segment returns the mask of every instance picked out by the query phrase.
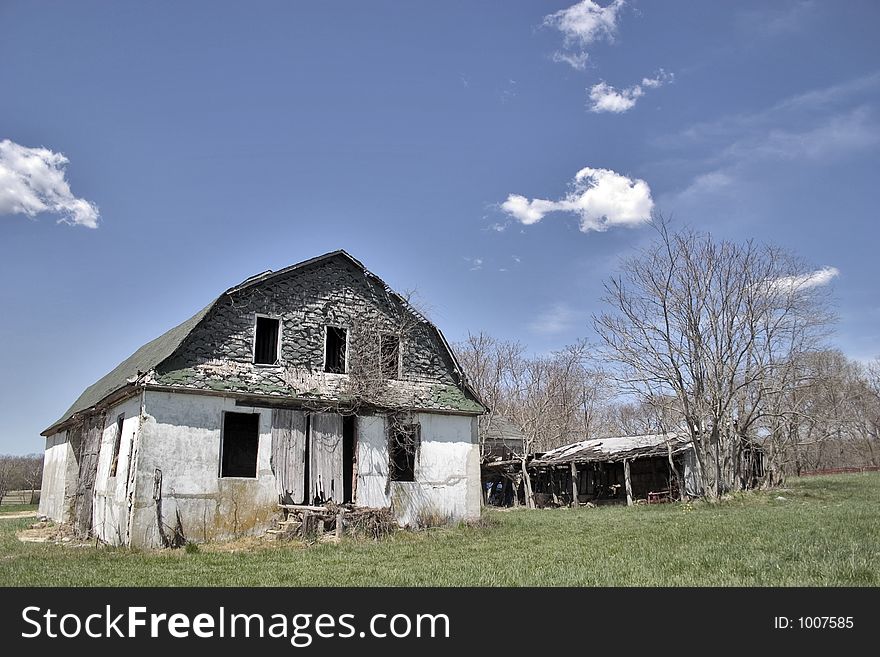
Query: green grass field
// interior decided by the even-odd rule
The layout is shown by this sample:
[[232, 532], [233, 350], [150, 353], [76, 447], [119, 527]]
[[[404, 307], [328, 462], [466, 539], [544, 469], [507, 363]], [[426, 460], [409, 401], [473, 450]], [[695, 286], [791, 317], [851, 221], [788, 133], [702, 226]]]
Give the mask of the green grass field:
[[620, 507], [489, 512], [487, 527], [460, 527], [416, 533], [402, 532], [383, 542], [345, 540], [342, 544], [300, 545], [276, 541], [249, 551], [178, 550], [150, 553], [118, 548], [19, 543], [14, 534], [33, 520], [0, 520], [0, 585], [120, 586], [302, 586], [317, 585], [562, 586], [696, 585], [791, 586], [880, 585], [880, 472], [795, 479], [784, 490], [738, 494], [723, 502]]
[[0, 508], [0, 518], [2, 518], [3, 514], [31, 511], [36, 512], [38, 509], [38, 505], [22, 504], [3, 504]]

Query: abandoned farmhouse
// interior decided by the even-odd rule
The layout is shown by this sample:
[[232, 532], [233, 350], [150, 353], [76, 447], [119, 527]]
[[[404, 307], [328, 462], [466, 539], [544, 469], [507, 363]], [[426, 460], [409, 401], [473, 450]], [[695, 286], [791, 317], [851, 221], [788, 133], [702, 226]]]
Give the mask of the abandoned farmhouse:
[[263, 272], [226, 291], [197, 314], [146, 345], [89, 388], [44, 432], [46, 447], [40, 513], [108, 543], [144, 547], [165, 546], [172, 532], [198, 542], [263, 532], [273, 521], [280, 505], [350, 504], [358, 507], [389, 508], [400, 525], [415, 524], [424, 513], [456, 520], [478, 517], [481, 501], [478, 416], [485, 411], [440, 330], [345, 251], [337, 251], [276, 271]]

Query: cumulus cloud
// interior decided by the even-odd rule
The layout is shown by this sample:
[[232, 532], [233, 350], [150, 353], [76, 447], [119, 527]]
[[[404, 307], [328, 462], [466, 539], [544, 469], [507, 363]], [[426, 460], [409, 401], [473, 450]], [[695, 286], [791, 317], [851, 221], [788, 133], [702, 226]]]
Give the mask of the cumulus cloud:
[[529, 199], [519, 194], [511, 194], [501, 206], [502, 210], [522, 224], [529, 225], [540, 221], [550, 212], [570, 212], [579, 216], [581, 232], [604, 231], [613, 226], [635, 226], [649, 221], [654, 204], [648, 184], [642, 179], [632, 179], [611, 170], [585, 167], [576, 174], [569, 193], [562, 200]]
[[623, 113], [633, 108], [638, 100], [645, 94], [645, 89], [654, 89], [672, 81], [673, 75], [661, 70], [652, 78], [645, 78], [639, 83], [623, 89], [618, 89], [602, 81], [592, 86], [589, 90], [589, 96], [591, 103], [589, 110], [595, 113], [609, 112], [614, 113]]
[[582, 0], [576, 4], [544, 17], [544, 25], [556, 28], [563, 34], [567, 45], [578, 45], [585, 47], [600, 39], [613, 40], [617, 29], [618, 12], [625, 4], [624, 0], [615, 0], [608, 5], [604, 7], [591, 0]]
[[0, 142], [0, 215], [22, 214], [31, 217], [43, 212], [50, 212], [60, 215], [59, 222], [97, 228], [99, 216], [98, 208], [94, 204], [73, 195], [66, 179], [65, 167], [69, 161], [64, 155], [44, 148], [28, 148], [6, 139]]
[[835, 267], [827, 266], [820, 269], [801, 275], [784, 277], [774, 280], [772, 286], [776, 289], [787, 291], [792, 291], [801, 290], [824, 286], [828, 284], [840, 274], [839, 270]]
[[588, 57], [585, 48], [595, 42], [601, 40], [613, 41], [616, 32], [619, 12], [625, 4], [624, 0], [615, 0], [604, 7], [591, 0], [582, 0], [576, 4], [544, 17], [543, 24], [558, 30], [563, 34], [565, 46], [571, 51], [554, 53], [553, 61], [566, 63], [579, 70], [584, 70]]

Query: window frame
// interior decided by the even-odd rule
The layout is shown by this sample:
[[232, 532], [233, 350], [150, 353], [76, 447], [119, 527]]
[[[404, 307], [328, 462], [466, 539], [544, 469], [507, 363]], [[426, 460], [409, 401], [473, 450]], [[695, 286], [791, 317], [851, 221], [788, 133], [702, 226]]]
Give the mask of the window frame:
[[[349, 327], [345, 326], [330, 324], [324, 324], [323, 355], [322, 370], [324, 374], [343, 375], [347, 376], [349, 372], [349, 360], [350, 348], [349, 350], [350, 331]], [[331, 372], [327, 370], [328, 364], [327, 360], [328, 352], [329, 328], [345, 331], [345, 352], [342, 372]]]
[[[254, 313], [252, 347], [252, 364], [257, 367], [277, 367], [282, 364], [281, 353], [282, 355], [283, 318], [279, 316], [263, 313]], [[272, 363], [256, 363], [257, 333], [257, 329], [259, 318], [278, 321], [278, 329], [276, 341], [276, 348], [275, 361]]]
[[[218, 479], [238, 479], [255, 480], [259, 478], [260, 418], [261, 413], [257, 412], [250, 413], [238, 411], [222, 410], [221, 415], [220, 442], [219, 449]], [[242, 475], [224, 475], [224, 449], [227, 432], [227, 426], [226, 419], [229, 414], [248, 416], [256, 416], [256, 447], [254, 461], [254, 476]]]
[[396, 444], [395, 427], [389, 427], [388, 434], [388, 478], [390, 482], [415, 483], [418, 479], [418, 472], [419, 456], [421, 445], [421, 426], [419, 422], [415, 422], [398, 428], [398, 430], [407, 430], [407, 432], [412, 438], [413, 449], [412, 450], [412, 478], [401, 479], [396, 474], [394, 454], [394, 445]]
[[108, 478], [115, 478], [118, 473], [118, 464], [119, 454], [121, 450], [121, 440], [124, 427], [125, 413], [122, 413], [117, 416], [115, 425], [116, 429], [116, 433], [113, 440], [113, 446], [111, 454], [111, 463]]
[[[402, 359], [403, 349], [403, 340], [397, 333], [379, 333], [378, 342], [380, 372], [383, 378], [394, 380], [402, 380], [403, 376], [403, 363]], [[384, 369], [383, 348], [383, 338], [394, 338], [397, 342], [397, 355], [394, 376], [387, 377]]]

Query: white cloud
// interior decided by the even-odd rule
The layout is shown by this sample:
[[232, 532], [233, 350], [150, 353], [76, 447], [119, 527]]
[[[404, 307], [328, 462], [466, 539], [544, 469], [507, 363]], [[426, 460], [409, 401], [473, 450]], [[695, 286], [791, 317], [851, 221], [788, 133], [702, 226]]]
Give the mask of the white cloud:
[[643, 95], [643, 91], [639, 85], [620, 90], [614, 88], [603, 81], [590, 88], [589, 96], [592, 103], [589, 110], [596, 113], [608, 112], [617, 113], [623, 113], [635, 106], [637, 99]]
[[871, 100], [880, 86], [880, 71], [828, 87], [814, 89], [785, 98], [765, 108], [751, 112], [724, 116], [713, 121], [696, 124], [682, 132], [665, 137], [657, 142], [669, 153], [680, 147], [686, 149], [688, 168], [698, 165], [705, 172], [694, 176], [693, 169], [688, 173], [692, 180], [683, 190], [672, 196], [666, 207], [674, 206], [681, 202], [699, 202], [702, 197], [712, 197], [718, 193], [748, 195], [748, 186], [766, 180], [766, 167], [780, 164], [802, 166], [827, 166], [834, 161], [876, 150], [880, 145], [880, 117]]
[[545, 334], [555, 334], [562, 333], [572, 328], [579, 315], [564, 303], [556, 303], [544, 311], [536, 315], [533, 320], [529, 325], [530, 329], [535, 332]]
[[589, 56], [587, 52], [583, 51], [570, 53], [562, 51], [556, 51], [553, 55], [553, 61], [557, 63], [566, 63], [576, 70], [585, 70]]
[[623, 89], [617, 89], [603, 81], [592, 86], [589, 90], [589, 97], [591, 102], [590, 111], [597, 113], [607, 112], [618, 113], [623, 113], [634, 107], [638, 99], [644, 95], [646, 88], [654, 89], [672, 81], [673, 75], [661, 70], [652, 78], [643, 78], [642, 82]]
[[868, 107], [862, 106], [847, 112], [830, 117], [817, 125], [801, 130], [773, 129], [763, 134], [751, 135], [733, 143], [724, 151], [724, 155], [736, 160], [745, 160], [760, 156], [778, 159], [800, 159], [805, 158], [824, 162], [829, 158], [875, 147], [880, 143], [880, 126], [873, 113]]
[[730, 188], [735, 182], [735, 178], [729, 171], [721, 170], [717, 170], [702, 175], [698, 175], [690, 185], [677, 196], [681, 199], [691, 198], [701, 196], [705, 194], [714, 194]]
[[586, 167], [578, 172], [572, 184], [572, 190], [561, 200], [530, 199], [511, 193], [501, 207], [507, 214], [527, 226], [541, 221], [545, 215], [554, 212], [569, 212], [579, 215], [581, 232], [602, 231], [614, 226], [635, 226], [649, 221], [654, 204], [648, 184], [642, 179], [631, 179], [611, 170]]
[[563, 34], [565, 46], [571, 51], [557, 51], [553, 56], [553, 61], [566, 63], [578, 70], [583, 70], [586, 66], [588, 54], [584, 48], [599, 40], [613, 41], [617, 30], [618, 13], [625, 4], [625, 0], [615, 0], [605, 7], [591, 0], [582, 0], [576, 4], [544, 17], [543, 25], [557, 29]]
[[790, 276], [777, 279], [771, 284], [774, 288], [786, 291], [791, 291], [807, 289], [823, 286], [828, 284], [839, 275], [839, 271], [836, 267], [827, 266], [809, 273], [795, 276]]
[[94, 204], [74, 196], [65, 178], [68, 159], [62, 154], [43, 148], [28, 148], [7, 139], [0, 141], [0, 215], [22, 214], [31, 217], [43, 212], [51, 212], [60, 215], [59, 222], [97, 228], [99, 216], [98, 208]]
[[544, 17], [543, 25], [553, 27], [559, 30], [564, 36], [566, 44], [577, 44], [584, 47], [600, 39], [613, 40], [617, 27], [618, 12], [625, 4], [624, 0], [615, 0], [604, 8], [591, 0], [582, 0], [577, 4]]

